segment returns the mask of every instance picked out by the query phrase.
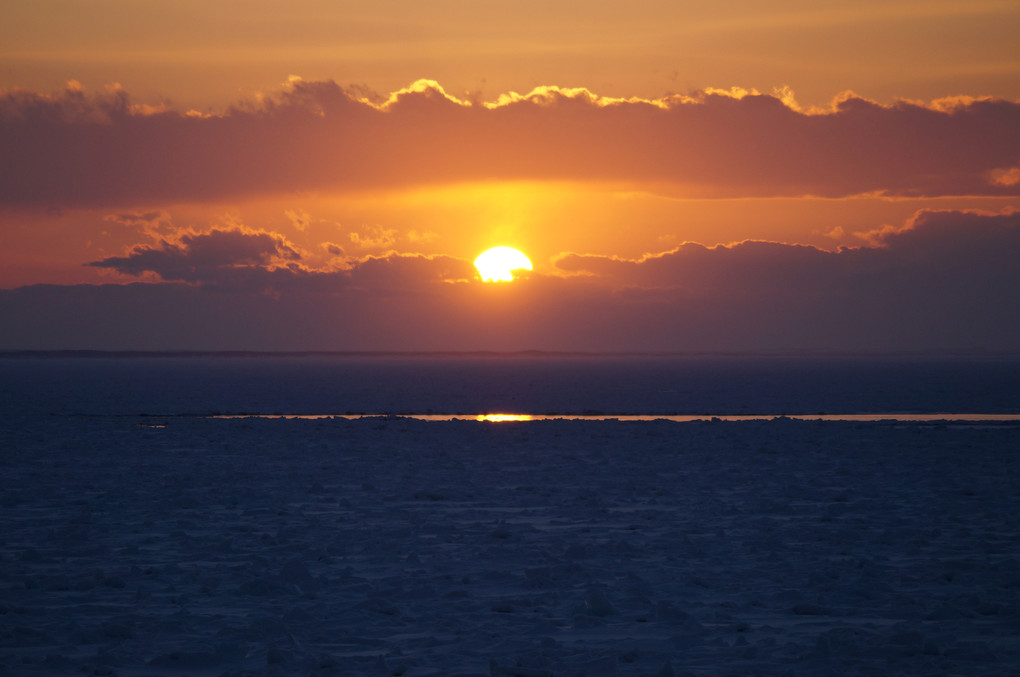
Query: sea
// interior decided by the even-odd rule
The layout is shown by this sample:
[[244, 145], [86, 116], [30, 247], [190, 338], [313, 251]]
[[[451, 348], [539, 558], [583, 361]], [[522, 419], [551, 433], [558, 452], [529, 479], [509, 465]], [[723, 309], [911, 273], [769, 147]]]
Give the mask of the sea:
[[[466, 354], [16, 353], [0, 356], [0, 675], [158, 677], [275, 675], [448, 677], [714, 675], [967, 675], [1020, 675], [1020, 358], [996, 356], [841, 356]], [[703, 422], [571, 420], [567, 418], [696, 417]], [[794, 420], [853, 416], [934, 422]]]
[[338, 353], [48, 352], [24, 351], [0, 353], [0, 405], [8, 415], [105, 416], [420, 416], [425, 418], [480, 417], [492, 421], [522, 420], [531, 417], [731, 417], [919, 417], [1020, 418], [1020, 355], [644, 355], [539, 353]]

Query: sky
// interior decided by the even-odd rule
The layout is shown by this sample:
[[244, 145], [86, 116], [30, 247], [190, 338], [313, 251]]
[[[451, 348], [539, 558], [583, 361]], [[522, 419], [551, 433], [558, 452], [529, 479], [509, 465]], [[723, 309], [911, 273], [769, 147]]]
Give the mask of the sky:
[[[1020, 342], [1020, 32], [1020, 6], [1011, 1], [698, 1], [392, 2], [127, 0], [7, 0], [0, 12], [0, 350], [527, 350], [674, 352], [1016, 352]], [[534, 267], [513, 282], [484, 283], [471, 262], [494, 245], [519, 248]]]

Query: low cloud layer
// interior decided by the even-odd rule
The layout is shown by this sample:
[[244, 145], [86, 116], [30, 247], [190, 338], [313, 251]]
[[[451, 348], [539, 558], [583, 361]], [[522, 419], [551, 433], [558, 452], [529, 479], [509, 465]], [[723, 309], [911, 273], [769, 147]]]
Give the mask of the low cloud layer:
[[299, 253], [280, 236], [263, 232], [250, 232], [243, 229], [215, 229], [207, 233], [185, 233], [174, 243], [164, 240], [157, 246], [136, 246], [128, 256], [107, 258], [87, 265], [112, 269], [122, 273], [136, 276], [146, 272], [154, 273], [164, 280], [207, 283], [225, 273], [247, 270], [300, 259]]
[[1001, 100], [956, 100], [924, 105], [902, 102], [888, 107], [847, 94], [826, 111], [801, 111], [778, 96], [714, 92], [652, 100], [603, 99], [584, 90], [541, 88], [525, 96], [507, 96], [491, 104], [461, 102], [446, 95], [435, 83], [422, 82], [374, 105], [332, 82], [295, 82], [288, 90], [264, 102], [209, 115], [135, 105], [124, 91], [88, 96], [76, 88], [55, 96], [17, 91], [0, 94], [0, 143], [5, 155], [0, 171], [0, 205], [137, 205], [309, 190], [338, 191], [495, 179], [603, 181], [663, 188], [680, 195], [718, 197], [882, 194], [903, 196], [1020, 195], [1020, 103]]
[[828, 251], [804, 246], [752, 241], [710, 248], [695, 244], [636, 260], [568, 253], [556, 261], [561, 275], [535, 275], [508, 285], [488, 285], [474, 280], [470, 262], [455, 258], [391, 254], [348, 261], [344, 269], [314, 270], [304, 266], [297, 252], [277, 236], [238, 229], [191, 235], [92, 264], [134, 275], [159, 275], [163, 283], [95, 286], [33, 286], [0, 292], [0, 348], [359, 350], [463, 350], [793, 351], [918, 351], [941, 350], [1015, 351], [1020, 342], [1020, 213], [924, 211], [902, 227], [873, 234], [873, 246]]
[[450, 283], [467, 281], [473, 277], [474, 269], [469, 262], [451, 257], [393, 253], [385, 256], [369, 256], [362, 259], [339, 259], [340, 265], [325, 269], [306, 266], [295, 247], [279, 235], [237, 227], [229, 229], [215, 229], [207, 233], [185, 233], [171, 241], [163, 239], [156, 245], [138, 245], [127, 256], [110, 257], [86, 264], [137, 277], [153, 274], [163, 281], [191, 283], [201, 288], [252, 293], [306, 292], [335, 293], [352, 289], [366, 289], [375, 292], [418, 289], [440, 282]]
[[570, 274], [587, 275], [594, 280], [617, 287], [670, 290], [686, 294], [706, 296], [820, 296], [832, 298], [870, 288], [875, 294], [884, 288], [895, 291], [911, 285], [930, 290], [936, 303], [948, 300], [937, 293], [942, 289], [948, 294], [973, 287], [992, 287], [1020, 280], [1020, 273], [1014, 272], [1020, 256], [1020, 213], [1011, 211], [1001, 214], [922, 210], [902, 228], [890, 228], [870, 234], [871, 246], [842, 248], [834, 252], [810, 246], [754, 241], [708, 247], [690, 242], [671, 251], [634, 260], [606, 256], [567, 254], [557, 259], [556, 267]]

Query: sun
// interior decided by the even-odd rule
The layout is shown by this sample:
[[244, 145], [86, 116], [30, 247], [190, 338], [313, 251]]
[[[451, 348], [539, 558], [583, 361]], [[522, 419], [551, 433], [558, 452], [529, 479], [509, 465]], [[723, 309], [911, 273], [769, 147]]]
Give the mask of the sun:
[[481, 277], [484, 282], [512, 281], [514, 277], [512, 271], [524, 269], [531, 272], [532, 268], [531, 261], [519, 250], [505, 246], [499, 246], [487, 250], [475, 259], [474, 263]]

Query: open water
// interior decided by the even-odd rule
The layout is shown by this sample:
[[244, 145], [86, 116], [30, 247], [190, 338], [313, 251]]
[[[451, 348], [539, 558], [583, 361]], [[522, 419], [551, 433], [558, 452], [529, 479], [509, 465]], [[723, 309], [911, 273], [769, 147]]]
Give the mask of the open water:
[[434, 415], [525, 414], [536, 416], [718, 416], [975, 415], [1020, 415], [1020, 357], [900, 357], [627, 356], [515, 354], [372, 355], [329, 354], [156, 354], [104, 353], [53, 354], [27, 353], [0, 356], [0, 405], [7, 414], [106, 415]]

